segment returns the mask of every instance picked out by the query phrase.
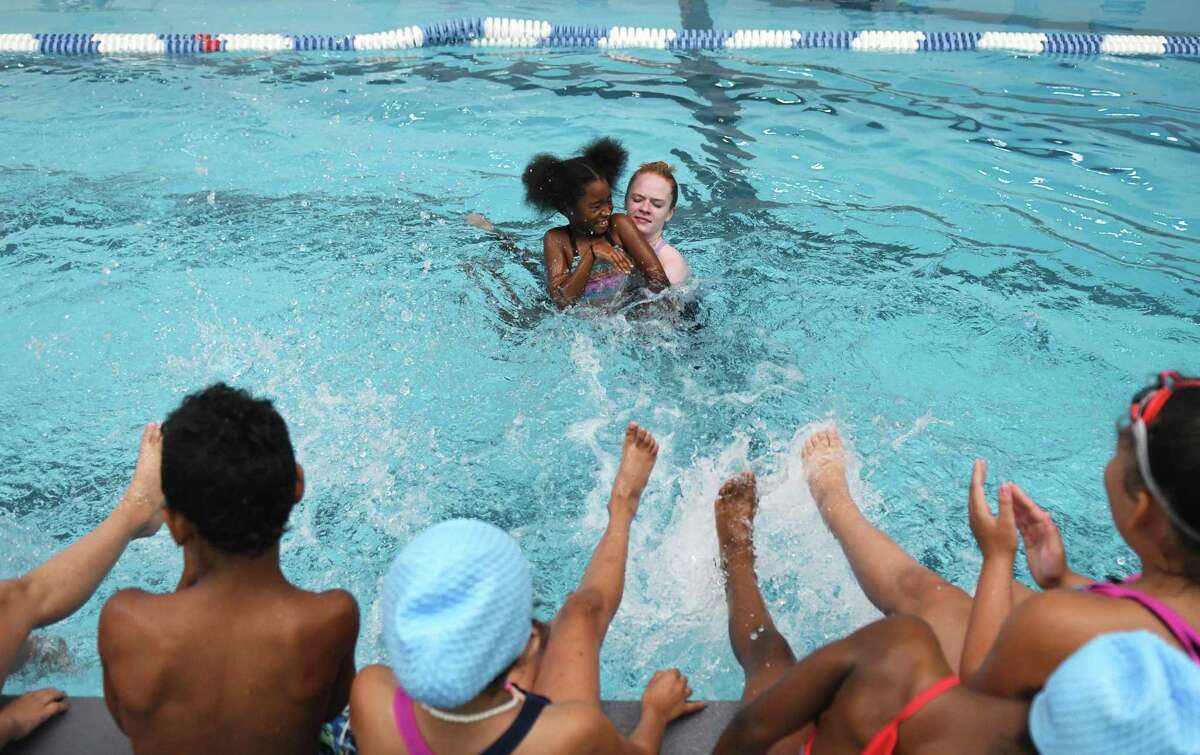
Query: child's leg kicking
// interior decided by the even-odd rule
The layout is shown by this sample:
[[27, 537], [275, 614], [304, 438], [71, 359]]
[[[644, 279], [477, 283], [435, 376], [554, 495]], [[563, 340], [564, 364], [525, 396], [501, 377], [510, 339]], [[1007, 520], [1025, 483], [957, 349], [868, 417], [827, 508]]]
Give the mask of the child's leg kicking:
[[553, 621], [533, 690], [557, 702], [576, 700], [599, 704], [599, 652], [608, 627], [620, 604], [623, 593], [631, 523], [637, 511], [640, 498], [656, 460], [659, 445], [649, 432], [631, 422], [625, 433], [623, 452], [609, 504], [609, 525], [597, 546], [577, 590], [569, 596]]
[[775, 626], [761, 594], [754, 569], [753, 521], [757, 508], [756, 480], [752, 472], [746, 472], [725, 481], [714, 504], [721, 563], [724, 575], [729, 617], [728, 628], [732, 649], [745, 674], [742, 702], [751, 700], [783, 674], [795, 661], [791, 648]]
[[838, 541], [848, 560], [857, 580], [870, 601], [885, 614], [907, 613], [924, 618], [932, 627], [952, 668], [957, 668], [970, 612], [971, 599], [967, 594], [915, 560], [894, 541], [865, 518], [850, 495], [845, 475], [844, 448], [836, 429], [817, 431], [804, 443], [803, 458], [810, 489], [823, 519]]
[[[850, 564], [856, 578], [869, 600], [885, 614], [908, 613], [924, 619], [933, 629], [952, 668], [957, 669], [971, 609], [971, 597], [911, 557], [898, 544], [868, 521], [850, 496], [845, 474], [843, 444], [835, 429], [815, 432], [804, 445], [803, 456], [810, 489], [823, 519], [838, 541]], [[1033, 591], [1014, 581], [1014, 604], [1024, 600]]]

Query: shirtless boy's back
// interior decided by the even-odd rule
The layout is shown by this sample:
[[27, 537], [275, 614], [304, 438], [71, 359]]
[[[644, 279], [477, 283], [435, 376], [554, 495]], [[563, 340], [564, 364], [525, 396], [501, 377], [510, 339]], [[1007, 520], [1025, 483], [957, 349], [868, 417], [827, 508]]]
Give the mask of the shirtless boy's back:
[[163, 596], [129, 589], [115, 595], [102, 610], [99, 648], [105, 671], [105, 695], [110, 710], [139, 753], [314, 753], [320, 724], [341, 712], [348, 699], [359, 616], [353, 597], [341, 590], [313, 594], [289, 584], [280, 570], [278, 541], [292, 506], [303, 495], [303, 473], [294, 462], [285, 424], [270, 404], [219, 384], [189, 398], [164, 424], [163, 484], [167, 500], [165, 519], [175, 540], [184, 548], [184, 574], [177, 592]]

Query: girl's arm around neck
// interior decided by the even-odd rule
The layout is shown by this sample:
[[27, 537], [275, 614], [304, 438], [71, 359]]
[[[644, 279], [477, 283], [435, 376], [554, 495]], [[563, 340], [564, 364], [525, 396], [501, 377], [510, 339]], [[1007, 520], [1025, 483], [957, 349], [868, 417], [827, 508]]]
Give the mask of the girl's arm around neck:
[[651, 289], [657, 291], [667, 288], [671, 283], [658, 257], [629, 217], [620, 213], [612, 215], [610, 220], [616, 238], [629, 253], [637, 267], [642, 273]]

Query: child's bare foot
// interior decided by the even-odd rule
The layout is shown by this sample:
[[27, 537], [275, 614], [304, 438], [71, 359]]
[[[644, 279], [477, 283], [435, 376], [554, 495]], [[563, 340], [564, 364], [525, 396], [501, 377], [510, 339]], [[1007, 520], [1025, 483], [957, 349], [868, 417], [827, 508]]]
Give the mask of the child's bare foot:
[[724, 482], [714, 503], [716, 525], [722, 562], [726, 564], [733, 555], [753, 555], [753, 522], [757, 509], [757, 500], [756, 479], [753, 472], [747, 471], [733, 477]]
[[118, 507], [130, 520], [134, 531], [134, 537], [147, 537], [156, 533], [162, 524], [162, 510], [165, 500], [161, 484], [162, 432], [157, 424], [149, 423], [143, 430], [138, 459], [131, 482]]
[[835, 428], [814, 432], [805, 443], [802, 453], [808, 484], [814, 499], [823, 514], [841, 496], [850, 497], [845, 474], [844, 446]]
[[632, 422], [626, 428], [621, 460], [614, 482], [609, 505], [610, 517], [622, 516], [631, 520], [636, 513], [639, 500], [655, 464], [659, 447], [657, 442], [650, 432]]

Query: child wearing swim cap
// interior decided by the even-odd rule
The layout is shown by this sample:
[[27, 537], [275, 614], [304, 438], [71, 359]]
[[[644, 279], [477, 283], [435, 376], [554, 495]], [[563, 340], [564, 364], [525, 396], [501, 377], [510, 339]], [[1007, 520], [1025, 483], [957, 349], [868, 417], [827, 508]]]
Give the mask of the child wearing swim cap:
[[976, 692], [958, 683], [945, 661], [931, 628], [916, 617], [896, 616], [879, 621], [818, 650], [788, 669], [780, 680], [739, 711], [719, 739], [713, 755], [759, 755], [771, 752], [798, 752], [780, 743], [800, 739], [803, 755], [833, 752], [869, 755], [939, 755], [943, 753], [986, 753], [990, 755], [1197, 755], [1200, 751], [1200, 669], [1183, 653], [1147, 631], [1099, 635], [1061, 663], [1031, 703]]
[[280, 570], [279, 543], [291, 511], [305, 491], [304, 470], [296, 463], [286, 424], [271, 403], [220, 383], [188, 396], [163, 424], [161, 477], [167, 528], [183, 550], [184, 571], [176, 592], [161, 595], [130, 588], [116, 593], [101, 610], [98, 647], [104, 670], [105, 700], [118, 726], [129, 736], [136, 752], [207, 755], [214, 752], [265, 755], [310, 755], [316, 750], [320, 725], [344, 710], [354, 674], [354, 654], [359, 622], [357, 604], [346, 591], [308, 592], [289, 583]]
[[[1143, 629], [1157, 635], [1200, 663], [1200, 381], [1166, 370], [1152, 384], [1137, 392], [1123, 413], [1126, 419], [1116, 433], [1115, 449], [1101, 476], [1112, 523], [1143, 568], [1118, 584], [1093, 580], [1068, 569], [1062, 537], [1052, 518], [1014, 483], [1000, 485], [996, 515], [983, 495], [987, 467], [982, 460], [975, 462], [968, 497], [968, 520], [984, 559], [974, 599], [911, 557], [865, 518], [850, 496], [844, 473], [844, 448], [835, 430], [820, 430], [805, 444], [804, 463], [809, 485], [821, 515], [838, 540], [868, 598], [885, 614], [910, 613], [930, 623], [950, 666], [974, 690], [1009, 697], [1026, 697], [1035, 692], [1066, 657], [1100, 633]], [[1019, 537], [1023, 538], [1030, 572], [1043, 592], [1034, 591], [1012, 578]]]
[[963, 684], [944, 656], [938, 637], [926, 622], [911, 615], [898, 615], [873, 623], [796, 661], [789, 645], [774, 625], [756, 579], [753, 522], [758, 509], [754, 474], [744, 473], [725, 482], [715, 503], [715, 519], [728, 605], [730, 643], [744, 673], [743, 706], [719, 739], [714, 755], [756, 755], [762, 753], [862, 753], [866, 755], [940, 755], [944, 753], [985, 753], [1001, 755], [1200, 755], [1200, 664], [1149, 631], [1100, 635], [1082, 646], [1053, 672], [1033, 702], [978, 692]]
[[686, 702], [691, 691], [679, 670], [660, 671], [651, 679], [643, 696], [641, 721], [626, 739], [600, 711], [598, 650], [621, 597], [630, 524], [657, 454], [657, 444], [648, 432], [630, 424], [610, 504], [611, 522], [577, 591], [569, 597], [550, 627], [539, 628], [532, 620], [532, 584], [528, 562], [514, 539], [494, 526], [473, 519], [443, 522], [422, 532], [397, 555], [384, 579], [382, 602], [384, 644], [388, 652], [388, 664], [365, 667], [354, 682], [350, 711], [358, 748], [363, 755], [530, 755], [623, 753], [645, 755], [658, 752], [666, 725], [677, 717], [700, 709], [703, 704]]
[[612, 189], [627, 161], [627, 152], [615, 139], [601, 138], [584, 147], [582, 154], [564, 160], [545, 153], [536, 155], [526, 167], [523, 176], [527, 202], [543, 211], [558, 211], [567, 221], [567, 225], [550, 229], [543, 237], [544, 255], [548, 293], [557, 305], [565, 307], [583, 300], [611, 299], [626, 288], [631, 273], [637, 270], [651, 290], [658, 291], [668, 287], [670, 281], [654, 251], [627, 214], [613, 213]]

